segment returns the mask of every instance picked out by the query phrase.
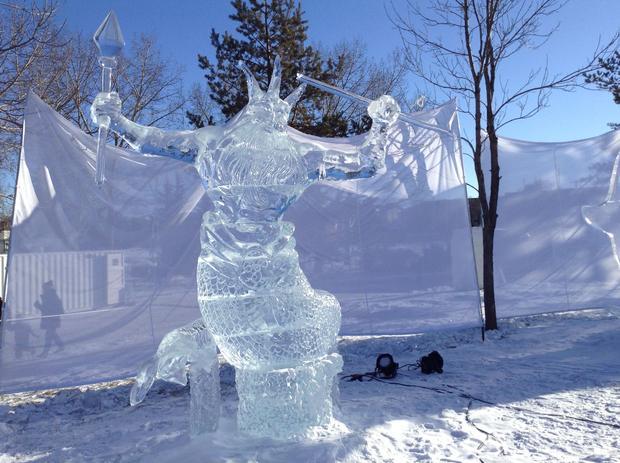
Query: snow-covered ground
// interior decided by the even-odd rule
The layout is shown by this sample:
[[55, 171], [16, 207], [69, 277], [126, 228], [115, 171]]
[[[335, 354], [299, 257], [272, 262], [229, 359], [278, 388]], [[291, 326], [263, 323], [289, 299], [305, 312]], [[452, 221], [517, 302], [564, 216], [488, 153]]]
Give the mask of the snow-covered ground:
[[345, 360], [345, 374], [372, 370], [377, 353], [391, 352], [401, 364], [414, 362], [429, 351], [439, 349], [445, 360], [445, 374], [424, 376], [420, 372], [403, 369], [392, 385], [381, 382], [340, 382], [340, 421], [328, 429], [315, 429], [307, 439], [297, 442], [277, 442], [244, 437], [233, 431], [236, 402], [233, 370], [226, 364], [222, 368], [223, 416], [219, 432], [190, 441], [188, 434], [188, 389], [157, 382], [144, 403], [133, 409], [127, 404], [131, 380], [106, 383], [79, 388], [0, 396], [0, 461], [125, 462], [141, 461], [174, 462], [329, 462], [500, 461], [605, 462], [620, 461], [620, 311], [596, 310], [503, 320], [500, 330], [488, 334], [483, 344], [477, 331], [465, 330], [404, 337], [342, 338], [339, 348]]

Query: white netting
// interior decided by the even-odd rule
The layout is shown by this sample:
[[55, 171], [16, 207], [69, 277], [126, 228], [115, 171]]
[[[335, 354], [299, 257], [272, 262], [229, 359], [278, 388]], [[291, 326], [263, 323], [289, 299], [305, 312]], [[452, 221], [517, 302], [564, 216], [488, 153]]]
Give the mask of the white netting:
[[[128, 376], [155, 351], [164, 334], [199, 317], [196, 286], [196, 265], [200, 252], [199, 235], [202, 216], [209, 206], [193, 166], [182, 162], [110, 148], [107, 169], [108, 182], [100, 189], [93, 184], [95, 141], [58, 115], [34, 96], [28, 104], [19, 177], [0, 354], [0, 390], [6, 391], [75, 385]], [[286, 220], [295, 224], [300, 264], [312, 286], [334, 293], [342, 305], [342, 334], [392, 334], [418, 332], [450, 326], [474, 326], [479, 324], [478, 298], [459, 150], [455, 137], [399, 126], [393, 137], [385, 173], [369, 180], [314, 185], [287, 214]], [[421, 120], [437, 124], [459, 134], [453, 103], [418, 115]], [[33, 304], [42, 298], [44, 284], [50, 281], [62, 305], [63, 314], [45, 314]], [[247, 264], [241, 277], [251, 287], [259, 273], [254, 264]], [[284, 255], [269, 265], [289, 265], [293, 260]], [[342, 139], [342, 145], [356, 142]], [[63, 346], [54, 342], [56, 334]]]
[[498, 225], [495, 241], [495, 279], [498, 316], [507, 316], [598, 307], [615, 306], [620, 303], [620, 268], [610, 235], [615, 236], [619, 231], [620, 211], [615, 200], [615, 181], [614, 162], [620, 150], [620, 131], [615, 131], [590, 139], [558, 143], [539, 143], [499, 138], [501, 176]]

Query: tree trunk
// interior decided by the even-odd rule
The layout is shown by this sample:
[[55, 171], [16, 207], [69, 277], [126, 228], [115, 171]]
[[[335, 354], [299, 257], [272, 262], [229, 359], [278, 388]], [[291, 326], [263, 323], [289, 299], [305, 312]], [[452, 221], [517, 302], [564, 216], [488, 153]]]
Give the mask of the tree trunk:
[[483, 236], [484, 252], [483, 256], [484, 282], [485, 324], [485, 330], [497, 330], [497, 323], [494, 281], [494, 234], [496, 229], [500, 179], [498, 140], [496, 130], [496, 115], [494, 111], [494, 97], [496, 77], [496, 70], [498, 59], [491, 39], [496, 18], [499, 2], [487, 0], [485, 54], [486, 60], [483, 69], [486, 102], [486, 128], [490, 159], [490, 190], [488, 194], [488, 206], [484, 219]]
[[500, 181], [499, 155], [498, 140], [495, 130], [494, 117], [487, 117], [487, 129], [489, 152], [491, 164], [490, 177], [490, 190], [487, 213], [484, 218], [483, 235], [483, 245], [484, 249], [483, 258], [483, 268], [485, 315], [485, 329], [490, 330], [497, 329], [497, 324], [494, 281], [494, 236], [496, 228]]
[[485, 330], [492, 330], [497, 329], [497, 324], [496, 309], [494, 287], [494, 239], [495, 225], [489, 226], [485, 225], [483, 228], [483, 276], [484, 298], [485, 324]]

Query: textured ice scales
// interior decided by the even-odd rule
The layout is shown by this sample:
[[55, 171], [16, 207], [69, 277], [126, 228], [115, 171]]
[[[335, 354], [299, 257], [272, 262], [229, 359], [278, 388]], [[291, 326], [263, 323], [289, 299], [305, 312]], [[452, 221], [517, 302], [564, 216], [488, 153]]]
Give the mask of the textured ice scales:
[[[137, 149], [195, 162], [214, 208], [204, 215], [201, 233], [202, 248], [197, 267], [198, 294], [204, 325], [226, 359], [235, 366], [239, 399], [238, 428], [255, 435], [282, 438], [301, 436], [312, 426], [327, 424], [332, 416], [331, 394], [335, 376], [342, 368], [342, 359], [335, 351], [341, 316], [339, 303], [332, 294], [312, 288], [300, 267], [293, 236], [294, 225], [281, 220], [283, 214], [311, 183], [320, 179], [341, 180], [373, 176], [384, 165], [386, 128], [398, 118], [399, 108], [391, 97], [385, 96], [368, 106], [373, 125], [363, 145], [347, 151], [327, 148], [327, 141], [299, 143], [286, 132], [289, 113], [304, 89], [302, 85], [284, 100], [279, 98], [281, 63], [277, 60], [268, 90], [263, 91], [247, 68], [240, 64], [248, 82], [249, 104], [225, 126], [204, 128], [193, 131], [167, 132], [133, 123], [120, 114], [120, 101], [116, 94], [100, 94], [93, 105], [93, 117], [110, 116], [114, 130]], [[210, 357], [199, 357], [195, 351], [201, 349], [196, 342], [184, 343], [184, 337], [173, 336], [175, 362], [190, 363], [190, 382], [196, 358], [202, 358], [199, 378], [208, 377]], [[146, 366], [137, 382], [148, 390], [148, 381], [161, 370], [151, 364]], [[207, 388], [192, 389], [192, 402], [211, 399]], [[196, 408], [194, 429], [205, 416]], [[172, 349], [159, 347], [163, 356]]]

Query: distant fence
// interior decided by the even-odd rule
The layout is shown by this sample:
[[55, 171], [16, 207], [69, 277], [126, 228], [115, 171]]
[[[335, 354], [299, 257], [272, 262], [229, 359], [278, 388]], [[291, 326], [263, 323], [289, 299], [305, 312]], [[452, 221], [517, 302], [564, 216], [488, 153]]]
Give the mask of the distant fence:
[[[74, 312], [118, 304], [122, 298], [122, 291], [125, 286], [124, 256], [122, 251], [91, 251], [85, 252], [29, 253], [13, 255], [11, 263], [11, 276], [6, 283], [9, 294], [10, 311], [12, 316], [20, 316], [39, 315], [34, 303], [40, 298], [44, 283], [51, 281], [62, 302], [65, 313]], [[6, 272], [6, 255], [2, 255], [3, 276]]]

